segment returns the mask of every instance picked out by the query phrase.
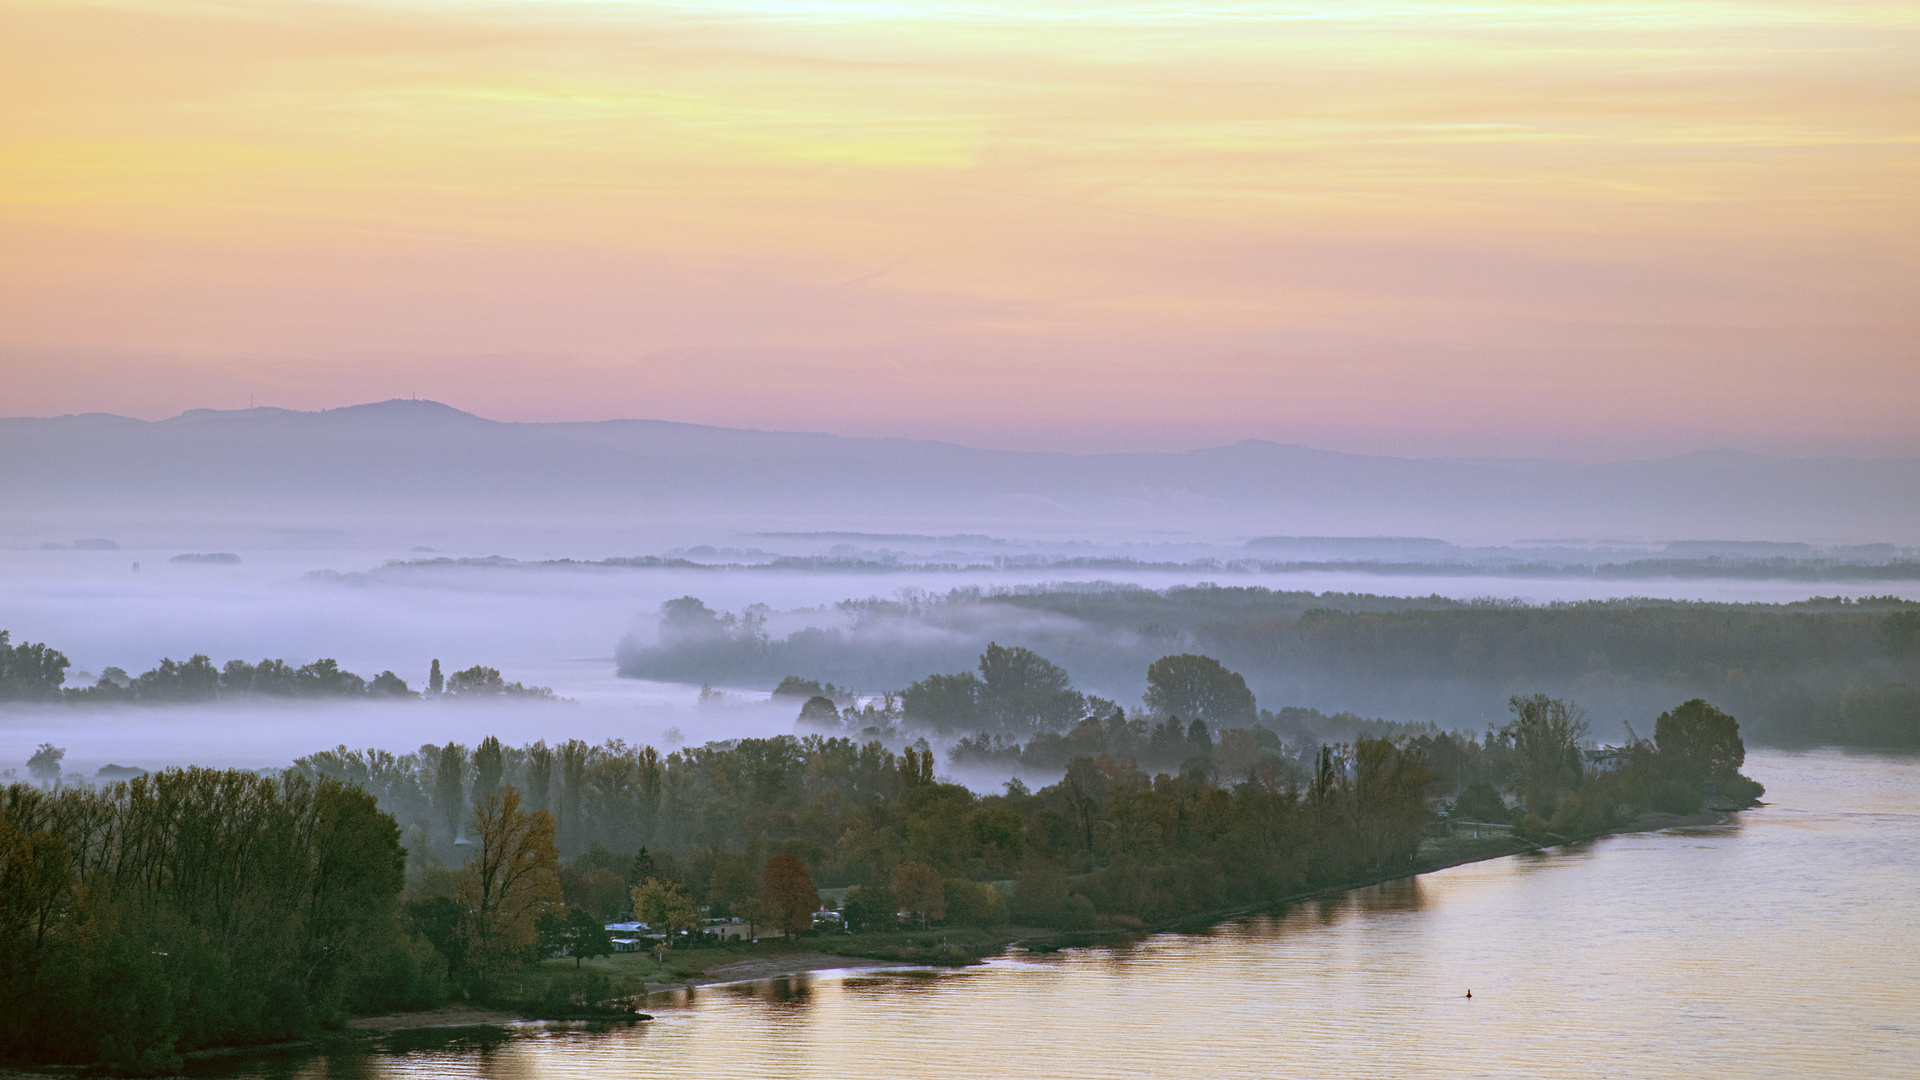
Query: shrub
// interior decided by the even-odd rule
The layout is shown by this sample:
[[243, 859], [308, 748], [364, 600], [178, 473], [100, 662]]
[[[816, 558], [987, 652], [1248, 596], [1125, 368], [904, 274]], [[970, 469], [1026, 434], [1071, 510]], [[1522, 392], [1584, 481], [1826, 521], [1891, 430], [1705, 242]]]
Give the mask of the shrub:
[[1005, 925], [1008, 921], [1006, 904], [991, 885], [973, 882], [952, 877], [943, 883], [947, 925], [990, 928]]
[[1514, 827], [1515, 834], [1530, 843], [1537, 844], [1544, 844], [1550, 839], [1548, 822], [1535, 813], [1526, 812]]
[[1489, 782], [1481, 781], [1467, 786], [1455, 800], [1453, 816], [1461, 820], [1495, 823], [1504, 823], [1512, 821], [1512, 814], [1499, 793]]
[[1648, 801], [1652, 809], [1668, 813], [1684, 815], [1697, 813], [1703, 805], [1703, 797], [1698, 789], [1679, 780], [1668, 779], [1653, 786]]
[[1075, 893], [1070, 896], [1062, 908], [1057, 924], [1060, 929], [1071, 930], [1080, 930], [1091, 929], [1095, 924], [1095, 909], [1091, 900], [1083, 894]]

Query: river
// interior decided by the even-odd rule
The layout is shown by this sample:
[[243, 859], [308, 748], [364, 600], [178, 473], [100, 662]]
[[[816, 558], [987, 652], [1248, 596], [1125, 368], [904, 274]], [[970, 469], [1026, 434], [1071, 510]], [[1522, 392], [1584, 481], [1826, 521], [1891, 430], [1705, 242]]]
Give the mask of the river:
[[1725, 826], [1626, 836], [1461, 867], [1222, 924], [1200, 934], [1161, 934], [1128, 946], [1011, 957], [962, 971], [822, 974], [656, 996], [651, 1023], [608, 1031], [550, 1029], [401, 1035], [367, 1049], [316, 1057], [210, 1063], [195, 1072], [228, 1080], [447, 1080], [611, 1080], [630, 1077], [769, 1078], [1374, 1077], [1920, 1077], [1920, 757], [1755, 751], [1746, 770], [1768, 786], [1766, 805]]

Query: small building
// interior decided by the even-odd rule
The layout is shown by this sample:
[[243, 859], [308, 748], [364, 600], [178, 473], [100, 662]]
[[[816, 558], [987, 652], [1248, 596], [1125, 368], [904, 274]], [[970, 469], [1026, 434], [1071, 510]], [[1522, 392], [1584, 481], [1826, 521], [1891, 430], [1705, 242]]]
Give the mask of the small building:
[[1631, 756], [1627, 748], [1604, 746], [1581, 750], [1582, 762], [1586, 770], [1596, 773], [1608, 773], [1616, 771], [1629, 763]]
[[736, 919], [715, 920], [704, 928], [705, 932], [713, 935], [720, 941], [755, 941], [766, 938], [778, 936], [778, 931], [768, 926], [756, 926], [745, 921]]

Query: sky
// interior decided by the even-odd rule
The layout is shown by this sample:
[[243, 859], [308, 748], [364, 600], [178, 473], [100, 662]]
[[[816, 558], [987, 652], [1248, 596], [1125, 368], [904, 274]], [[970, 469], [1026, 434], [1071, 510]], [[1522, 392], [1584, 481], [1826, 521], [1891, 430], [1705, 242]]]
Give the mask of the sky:
[[1649, 457], [1721, 445], [1782, 454], [1920, 455], [1920, 10], [1911, 0], [1113, 4], [822, 2], [605, 3], [0, 0], [0, 416], [104, 411], [155, 419], [198, 407], [322, 408], [417, 394], [506, 421], [635, 417], [1079, 451], [1188, 448], [1254, 438], [1404, 456]]

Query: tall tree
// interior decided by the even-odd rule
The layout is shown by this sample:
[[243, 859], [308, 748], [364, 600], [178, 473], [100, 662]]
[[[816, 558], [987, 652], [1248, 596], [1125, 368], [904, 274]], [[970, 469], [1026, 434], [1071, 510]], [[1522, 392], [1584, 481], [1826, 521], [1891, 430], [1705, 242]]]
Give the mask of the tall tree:
[[933, 921], [943, 919], [946, 914], [946, 902], [941, 876], [934, 868], [922, 862], [909, 860], [899, 863], [891, 877], [890, 884], [895, 897], [901, 908], [917, 917], [924, 929]]
[[1655, 741], [1662, 770], [1687, 783], [1699, 784], [1731, 776], [1744, 762], [1745, 750], [1737, 719], [1701, 699], [1694, 698], [1660, 715], [1656, 720]]
[[447, 838], [450, 843], [457, 842], [466, 813], [466, 773], [468, 765], [468, 754], [464, 746], [450, 742], [435, 752], [436, 765], [434, 775], [433, 806], [447, 830]]
[[962, 731], [974, 730], [981, 724], [980, 699], [982, 684], [972, 671], [949, 675], [934, 674], [912, 684], [901, 694], [904, 714], [908, 720], [932, 727], [946, 727]]
[[1589, 731], [1584, 711], [1577, 706], [1541, 693], [1528, 696], [1513, 696], [1508, 703], [1513, 719], [1501, 729], [1500, 736], [1512, 747], [1523, 796], [1530, 807], [1549, 813], [1562, 786], [1578, 780], [1577, 748]]
[[582, 740], [572, 738], [556, 748], [561, 784], [558, 802], [559, 807], [560, 843], [564, 849], [574, 853], [585, 847], [582, 813], [590, 746]]
[[1157, 717], [1180, 716], [1207, 721], [1214, 729], [1251, 725], [1257, 718], [1255, 699], [1243, 676], [1226, 668], [1212, 657], [1192, 654], [1164, 656], [1148, 666], [1144, 704]]
[[505, 767], [504, 750], [497, 737], [487, 736], [478, 745], [473, 754], [474, 776], [471, 798], [476, 805], [491, 797], [500, 784]]
[[541, 740], [526, 748], [524, 768], [526, 801], [532, 809], [550, 809], [550, 790], [553, 772], [553, 751]]
[[53, 783], [60, 779], [62, 772], [62, 763], [67, 750], [48, 743], [41, 743], [28, 761], [29, 773], [43, 783]]
[[474, 808], [471, 824], [478, 851], [466, 862], [455, 895], [468, 913], [466, 932], [467, 961], [483, 984], [523, 962], [536, 940], [540, 914], [562, 901], [552, 819], [545, 810], [525, 811], [517, 790], [508, 785]]
[[671, 949], [675, 935], [696, 929], [700, 924], [699, 910], [680, 884], [649, 877], [631, 891], [635, 918], [645, 924], [649, 930], [662, 936], [662, 949]]
[[977, 663], [980, 676], [979, 702], [982, 719], [994, 729], [1024, 733], [1039, 730], [1061, 730], [1074, 724], [1084, 711], [1085, 698], [1074, 689], [1065, 670], [1024, 647], [1005, 648], [991, 642]]
[[763, 868], [761, 898], [772, 912], [784, 935], [790, 939], [798, 930], [811, 929], [813, 914], [820, 907], [820, 898], [805, 865], [798, 857], [788, 854], [770, 857]]

